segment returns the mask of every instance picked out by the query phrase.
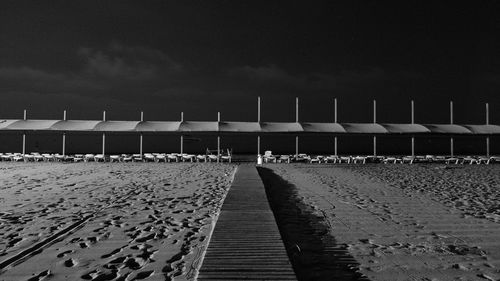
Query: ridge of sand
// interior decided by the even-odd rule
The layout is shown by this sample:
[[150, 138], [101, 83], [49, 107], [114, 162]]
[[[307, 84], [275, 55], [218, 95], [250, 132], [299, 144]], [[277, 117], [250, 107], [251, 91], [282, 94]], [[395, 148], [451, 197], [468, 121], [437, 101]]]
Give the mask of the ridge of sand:
[[[498, 177], [499, 167], [491, 167], [486, 172], [479, 167], [468, 167], [468, 176], [459, 176], [462, 171], [449, 169], [447, 176], [443, 176], [443, 169], [434, 166], [412, 171], [401, 171], [399, 166], [391, 165], [381, 167], [374, 165], [358, 167], [295, 165], [267, 165], [276, 173], [296, 187], [301, 200], [316, 210], [318, 215], [324, 216], [324, 224], [329, 225], [330, 233], [339, 243], [344, 243], [352, 256], [359, 262], [359, 272], [373, 280], [498, 280], [500, 276], [500, 225], [484, 216], [475, 217], [467, 214], [476, 213], [482, 201], [476, 199], [495, 195], [484, 203], [484, 209], [492, 209], [487, 204], [498, 202]], [[464, 194], [470, 194], [470, 200], [479, 202], [454, 206], [452, 196], [463, 199]], [[473, 185], [465, 189], [463, 182], [471, 180], [488, 188], [478, 189]], [[435, 190], [436, 179], [446, 183]], [[427, 186], [423, 190], [414, 186]], [[410, 170], [417, 166], [403, 168]], [[487, 176], [495, 170], [495, 175]], [[465, 206], [472, 206], [469, 210]], [[412, 177], [403, 177], [408, 174]]]
[[70, 164], [48, 163], [31, 163], [13, 166], [9, 163], [0, 165], [0, 199], [0, 261], [59, 231], [89, 215], [93, 216], [78, 230], [25, 261], [0, 273], [0, 280], [42, 280], [46, 278], [53, 280], [132, 280], [136, 279], [161, 280], [192, 280], [198, 268], [200, 257], [208, 241], [207, 237], [212, 227], [212, 222], [219, 212], [223, 198], [229, 187], [235, 165], [177, 163], [173, 165], [133, 163], [120, 164], [84, 163]]

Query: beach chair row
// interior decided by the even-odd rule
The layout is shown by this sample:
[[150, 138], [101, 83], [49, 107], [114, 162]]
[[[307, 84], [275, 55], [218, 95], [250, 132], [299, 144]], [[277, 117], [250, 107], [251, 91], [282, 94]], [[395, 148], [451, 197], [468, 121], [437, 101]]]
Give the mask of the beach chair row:
[[432, 163], [455, 164], [483, 164], [500, 163], [500, 157], [498, 156], [487, 157], [483, 156], [435, 156], [433, 155], [417, 156], [353, 156], [319, 155], [311, 156], [307, 154], [289, 155], [273, 155], [271, 151], [266, 151], [262, 158], [264, 163], [290, 163], [294, 162], [311, 163], [327, 163], [340, 164], [344, 163], [349, 164], [360, 164], [373, 163], [394, 164]]
[[28, 154], [16, 153], [0, 153], [0, 161], [25, 162], [166, 162], [227, 162], [231, 163], [233, 157], [229, 154], [223, 154], [217, 155], [211, 154], [199, 155], [183, 153], [156, 153], [134, 154], [105, 155], [101, 154], [76, 154], [70, 155], [52, 154], [32, 152]]

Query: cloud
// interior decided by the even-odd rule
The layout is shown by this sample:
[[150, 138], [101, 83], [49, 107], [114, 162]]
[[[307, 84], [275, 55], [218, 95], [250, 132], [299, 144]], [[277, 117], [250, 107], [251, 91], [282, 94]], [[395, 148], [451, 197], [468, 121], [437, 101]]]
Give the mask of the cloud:
[[107, 49], [96, 49], [85, 47], [79, 48], [78, 53], [84, 60], [83, 74], [100, 78], [114, 78], [138, 80], [145, 80], [157, 78], [160, 74], [180, 72], [183, 70], [182, 65], [176, 62], [159, 50], [145, 47], [137, 47], [125, 46], [117, 43], [113, 43]]

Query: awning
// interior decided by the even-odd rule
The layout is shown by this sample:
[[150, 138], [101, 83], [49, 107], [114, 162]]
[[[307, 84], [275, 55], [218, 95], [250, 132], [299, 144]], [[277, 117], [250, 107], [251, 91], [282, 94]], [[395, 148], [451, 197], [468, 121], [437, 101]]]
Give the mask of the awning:
[[179, 129], [180, 132], [217, 132], [219, 128], [218, 127], [218, 122], [204, 121], [183, 121], [185, 122], [181, 122]]
[[0, 120], [0, 130], [6, 129], [9, 126], [14, 123], [20, 121], [17, 119], [12, 120], [2, 119], [4, 120]]
[[496, 125], [464, 125], [464, 127], [465, 127], [475, 134], [500, 134], [500, 126]]
[[219, 122], [218, 127], [219, 125], [219, 131], [222, 132], [259, 132], [261, 131], [261, 127], [259, 123], [257, 122]]
[[11, 123], [10, 125], [5, 128], [5, 129], [10, 130], [42, 130], [40, 131], [46, 130], [50, 130], [53, 125], [59, 121], [57, 120], [19, 120], [19, 121]]
[[181, 122], [177, 121], [143, 121], [145, 122], [140, 122], [136, 127], [136, 131], [143, 132], [177, 132], [179, 129]]
[[346, 133], [346, 130], [338, 123], [300, 123], [302, 127], [305, 132], [311, 132], [330, 133]]
[[384, 134], [389, 132], [382, 126], [382, 125], [374, 123], [341, 123], [342, 127], [343, 126], [347, 133], [352, 133], [371, 134]]
[[51, 128], [51, 130], [62, 131], [93, 131], [96, 126], [99, 123], [103, 121], [87, 120], [69, 120], [63, 121], [65, 120], [55, 123]]
[[471, 134], [472, 132], [468, 129], [462, 126], [453, 124], [425, 124], [423, 125], [429, 129], [431, 133], [444, 134]]
[[102, 121], [96, 125], [94, 129], [95, 131], [108, 132], [127, 132], [134, 131], [136, 130], [136, 126], [138, 125], [140, 121]]
[[416, 133], [414, 134], [425, 133], [430, 133], [430, 130], [423, 126], [419, 124], [380, 124], [390, 133], [411, 134]]
[[304, 131], [300, 123], [293, 122], [295, 123], [277, 122], [267, 122], [265, 123], [261, 123], [262, 132], [278, 133], [281, 132], [302, 132]]

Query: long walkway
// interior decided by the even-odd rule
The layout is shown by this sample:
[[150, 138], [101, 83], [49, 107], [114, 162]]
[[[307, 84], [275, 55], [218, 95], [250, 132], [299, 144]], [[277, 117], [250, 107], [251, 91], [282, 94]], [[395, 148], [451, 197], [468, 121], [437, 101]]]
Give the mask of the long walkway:
[[294, 272], [290, 263], [273, 214], [268, 202], [264, 186], [254, 165], [250, 164], [244, 164], [239, 167], [233, 183], [224, 203], [206, 252], [204, 260], [198, 276], [198, 280], [296, 280]]

